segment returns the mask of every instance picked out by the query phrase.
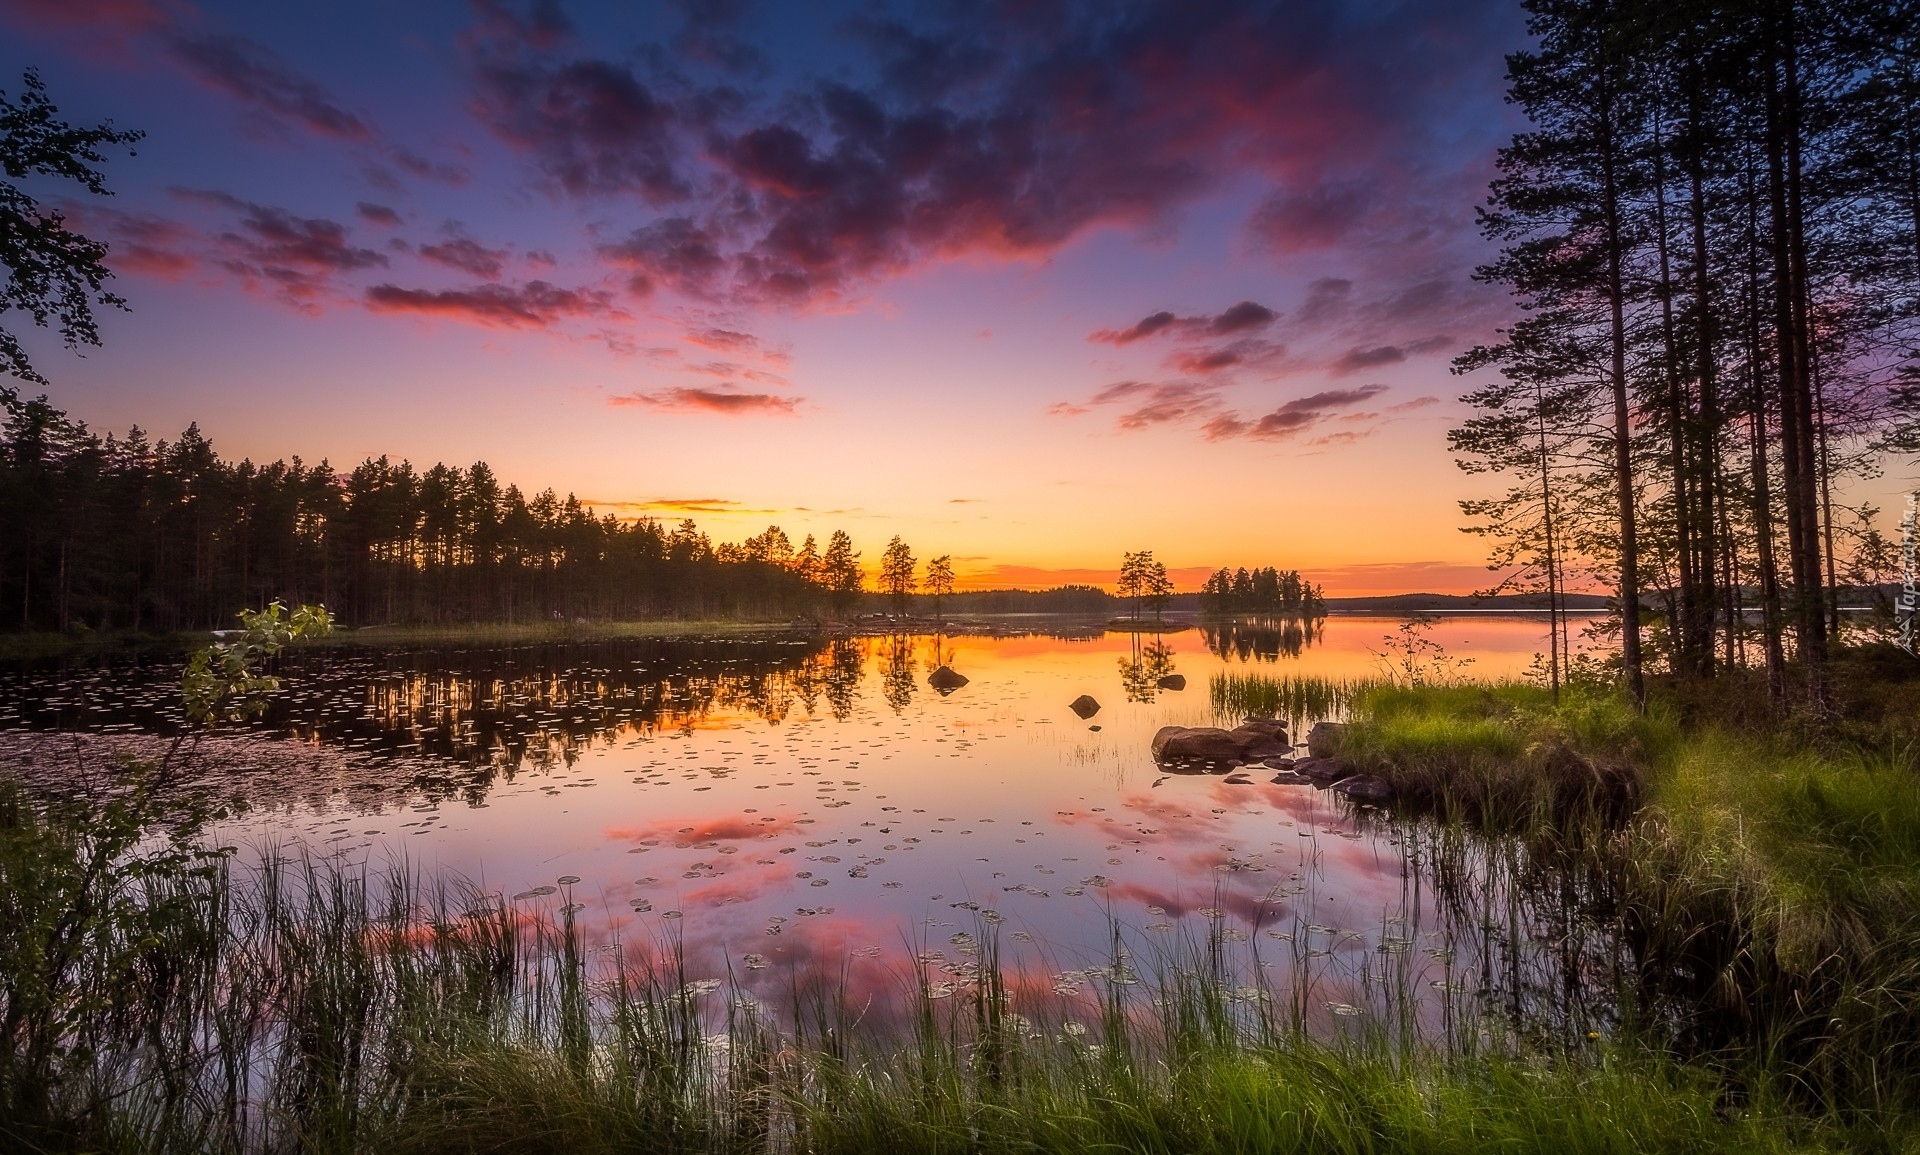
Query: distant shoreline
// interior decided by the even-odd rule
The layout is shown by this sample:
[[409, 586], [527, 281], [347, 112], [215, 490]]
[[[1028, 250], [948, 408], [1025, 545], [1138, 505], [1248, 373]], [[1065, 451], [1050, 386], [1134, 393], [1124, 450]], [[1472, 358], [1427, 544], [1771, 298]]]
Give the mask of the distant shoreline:
[[[941, 632], [951, 636], [992, 636], [1068, 632], [1093, 637], [1108, 633], [1176, 633], [1221, 620], [1206, 616], [1186, 607], [1153, 615], [1143, 613], [1136, 623], [1125, 613], [1025, 611], [895, 615], [868, 613], [841, 620], [803, 621], [788, 619], [669, 619], [393, 624], [341, 628], [330, 638], [312, 645], [329, 648], [384, 646], [406, 648], [457, 645], [575, 644], [635, 639], [682, 640], [771, 637], [864, 637]], [[65, 634], [47, 632], [0, 634], [0, 662], [124, 652], [185, 653], [210, 641], [211, 631], [163, 633], [117, 632]], [[1544, 606], [1486, 604], [1489, 600], [1446, 595], [1402, 595], [1389, 598], [1328, 599], [1328, 616], [1400, 618], [1415, 613], [1449, 616], [1517, 616], [1546, 613]], [[1581, 614], [1605, 608], [1573, 605], [1566, 608]]]

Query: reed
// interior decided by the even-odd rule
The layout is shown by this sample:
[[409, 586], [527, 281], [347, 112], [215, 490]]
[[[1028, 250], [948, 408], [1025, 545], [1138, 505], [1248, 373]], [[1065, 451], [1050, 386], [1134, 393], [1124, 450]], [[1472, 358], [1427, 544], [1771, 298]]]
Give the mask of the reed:
[[[693, 977], [676, 942], [596, 944], [575, 921], [571, 894], [554, 910], [531, 912], [455, 879], [357, 872], [295, 855], [162, 861], [152, 845], [126, 847], [120, 861], [65, 889], [33, 889], [22, 862], [92, 862], [85, 834], [62, 826], [78, 812], [40, 813], [7, 794], [6, 876], [25, 905], [124, 908], [87, 938], [73, 974], [98, 978], [39, 1000], [51, 1026], [39, 1055], [10, 1050], [0, 1137], [18, 1150], [120, 1152], [379, 1152], [1353, 1151], [1780, 1151], [1839, 1133], [1786, 1114], [1761, 1092], [1729, 1110], [1723, 1077], [1583, 1034], [1540, 1046], [1526, 1029], [1492, 1034], [1478, 1021], [1438, 1037], [1396, 1028], [1427, 983], [1384, 954], [1365, 980], [1379, 995], [1368, 1018], [1333, 1021], [1315, 1013], [1311, 973], [1296, 973], [1284, 989], [1262, 984], [1257, 956], [1234, 959], [1217, 924], [1151, 952], [1117, 922], [1109, 960], [1079, 972], [1089, 989], [1076, 999], [1033, 996], [983, 919], [970, 952], [930, 975], [918, 958], [905, 960], [893, 1016], [874, 1014], [876, 993], [797, 983], [778, 1007], [734, 980]], [[1458, 825], [1422, 828], [1420, 852], [1463, 904], [1483, 890], [1510, 897], [1506, 919], [1530, 924], [1519, 844], [1490, 857]], [[10, 955], [6, 1015], [19, 1009], [21, 961]], [[1464, 951], [1490, 951], [1505, 930]]]
[[1270, 676], [1257, 673], [1223, 672], [1210, 679], [1210, 704], [1217, 719], [1232, 726], [1250, 717], [1282, 718], [1296, 728], [1310, 720], [1345, 718], [1355, 703], [1382, 684], [1374, 679], [1327, 678], [1307, 675]]

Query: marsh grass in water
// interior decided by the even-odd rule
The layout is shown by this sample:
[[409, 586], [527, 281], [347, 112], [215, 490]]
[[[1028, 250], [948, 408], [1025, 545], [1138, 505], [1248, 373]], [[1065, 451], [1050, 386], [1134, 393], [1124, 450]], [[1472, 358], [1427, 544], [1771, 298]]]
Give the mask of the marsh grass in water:
[[[1784, 1149], [1797, 1133], [1761, 1098], [1731, 1110], [1717, 1079], [1579, 1035], [1548, 1046], [1474, 1022], [1438, 1041], [1395, 1026], [1391, 991], [1378, 1014], [1316, 1031], [1307, 995], [1245, 985], [1211, 933], [1149, 958], [1116, 936], [1114, 954], [1077, 1001], [1033, 997], [1018, 970], [1004, 965], [989, 923], [965, 965], [930, 973], [915, 960], [902, 967], [893, 1016], [874, 1013], [886, 995], [796, 980], [782, 1001], [762, 1001], [728, 975], [693, 974], [671, 940], [632, 950], [591, 944], [574, 921], [571, 894], [539, 917], [461, 883], [353, 871], [274, 855], [251, 867], [227, 856], [175, 870], [149, 851], [131, 851], [72, 890], [21, 888], [29, 919], [35, 899], [121, 913], [93, 922], [62, 987], [23, 1002], [18, 978], [34, 961], [10, 955], [7, 1016], [40, 1014], [36, 1033], [9, 1037], [3, 1137], [18, 1150], [117, 1152], [841, 1151], [1673, 1151]], [[22, 865], [93, 862], [86, 836], [7, 798], [6, 882], [23, 882]]]
[[1270, 675], [1229, 672], [1215, 674], [1210, 681], [1210, 703], [1217, 720], [1231, 727], [1252, 716], [1284, 719], [1297, 729], [1307, 720], [1343, 718], [1358, 699], [1382, 683], [1372, 679], [1329, 678], [1307, 675]]

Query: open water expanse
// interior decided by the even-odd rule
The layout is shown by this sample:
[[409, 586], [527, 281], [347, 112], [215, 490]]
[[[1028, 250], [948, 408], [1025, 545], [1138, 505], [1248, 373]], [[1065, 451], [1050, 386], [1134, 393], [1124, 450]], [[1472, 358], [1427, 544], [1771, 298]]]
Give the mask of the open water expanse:
[[[599, 948], [679, 952], [691, 981], [725, 979], [768, 996], [818, 986], [876, 994], [919, 984], [936, 999], [966, 987], [985, 956], [1030, 989], [1073, 1000], [1199, 957], [1233, 955], [1248, 999], [1285, 999], [1308, 1019], [1395, 1018], [1428, 1031], [1462, 1013], [1461, 1001], [1539, 1011], [1576, 972], [1594, 967], [1567, 893], [1526, 895], [1525, 869], [1424, 820], [1387, 820], [1310, 786], [1272, 784], [1259, 766], [1235, 775], [1165, 774], [1149, 757], [1149, 738], [1161, 725], [1234, 725], [1210, 704], [1219, 675], [1375, 677], [1398, 619], [1332, 618], [1313, 636], [1282, 632], [981, 636], [638, 640], [491, 648], [306, 649], [281, 662], [284, 687], [245, 741], [202, 756], [247, 806], [213, 835], [238, 849], [237, 870], [268, 853], [470, 881], [484, 901], [511, 904], [538, 918], [570, 914]], [[0, 729], [166, 734], [176, 725], [178, 659], [15, 664], [0, 671]], [[1480, 678], [1521, 674], [1544, 643], [1543, 621], [1507, 616], [1443, 618], [1429, 635]], [[967, 676], [965, 687], [938, 694], [927, 678], [942, 663]], [[1068, 708], [1083, 693], [1101, 704], [1089, 719]], [[1157, 687], [1166, 673], [1183, 675], [1184, 690]]]

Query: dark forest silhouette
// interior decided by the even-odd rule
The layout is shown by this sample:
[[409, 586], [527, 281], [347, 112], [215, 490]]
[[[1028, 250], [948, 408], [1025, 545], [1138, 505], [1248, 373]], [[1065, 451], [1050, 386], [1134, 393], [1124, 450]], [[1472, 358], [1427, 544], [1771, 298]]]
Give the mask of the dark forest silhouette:
[[622, 521], [548, 489], [529, 496], [479, 462], [466, 469], [439, 464], [423, 470], [382, 457], [339, 473], [327, 463], [226, 461], [194, 426], [172, 441], [150, 442], [137, 428], [124, 438], [98, 435], [47, 403], [0, 388], [0, 623], [15, 629], [175, 630], [229, 625], [236, 606], [323, 602], [350, 624], [713, 616], [783, 617], [852, 609], [861, 595], [859, 555], [844, 532], [834, 532], [822, 550], [810, 536], [796, 548], [777, 526], [741, 543], [714, 543], [692, 522]]
[[1242, 567], [1232, 572], [1224, 567], [1208, 577], [1198, 593], [1201, 611], [1208, 616], [1234, 616], [1314, 619], [1325, 616], [1326, 608], [1323, 588], [1303, 579], [1297, 570], [1281, 571], [1274, 567], [1249, 569]]

